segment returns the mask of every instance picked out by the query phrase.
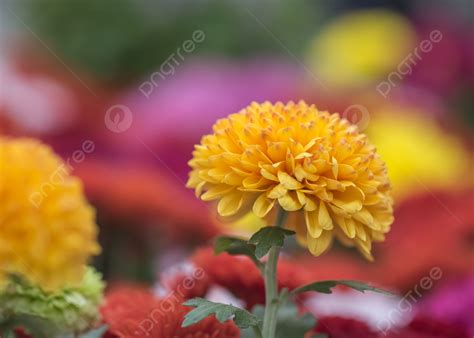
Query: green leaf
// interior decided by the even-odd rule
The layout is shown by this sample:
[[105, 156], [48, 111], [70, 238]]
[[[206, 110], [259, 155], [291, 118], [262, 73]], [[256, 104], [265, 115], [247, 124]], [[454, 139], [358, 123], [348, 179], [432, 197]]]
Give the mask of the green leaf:
[[219, 303], [215, 303], [201, 298], [194, 298], [183, 303], [182, 305], [194, 307], [196, 308], [185, 315], [185, 319], [182, 324], [182, 327], [187, 327], [197, 323], [211, 315], [215, 315], [217, 320], [222, 323], [228, 320], [232, 319], [238, 327], [243, 329], [259, 325], [260, 321], [256, 316], [245, 310], [229, 305]]
[[249, 243], [256, 245], [255, 256], [260, 259], [265, 256], [269, 251], [272, 246], [282, 247], [284, 243], [285, 237], [290, 236], [296, 234], [293, 231], [273, 226], [269, 226], [261, 229], [250, 238]]
[[305, 292], [312, 291], [322, 293], [331, 294], [333, 288], [339, 285], [343, 285], [345, 286], [361, 292], [370, 291], [384, 294], [392, 296], [394, 294], [390, 292], [379, 288], [377, 288], [369, 285], [358, 281], [348, 280], [330, 280], [326, 281], [321, 281], [312, 283], [298, 288], [293, 290], [292, 293], [293, 295]]
[[223, 252], [226, 252], [232, 255], [245, 255], [251, 257], [252, 259], [256, 259], [255, 254], [255, 249], [256, 249], [255, 245], [250, 244], [246, 241], [242, 239], [233, 237], [224, 236], [217, 238], [214, 248], [215, 253], [219, 254]]

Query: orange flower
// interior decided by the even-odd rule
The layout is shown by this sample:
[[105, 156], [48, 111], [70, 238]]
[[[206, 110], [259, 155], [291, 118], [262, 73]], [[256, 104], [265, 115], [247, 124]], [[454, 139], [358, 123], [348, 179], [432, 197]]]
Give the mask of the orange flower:
[[55, 291], [69, 285], [78, 285], [82, 281], [88, 261], [92, 256], [98, 254], [101, 249], [97, 241], [97, 227], [95, 221], [95, 212], [85, 199], [81, 181], [70, 174], [70, 169], [49, 147], [33, 139], [0, 138], [0, 284], [8, 274], [16, 274], [33, 284], [47, 291]]
[[204, 201], [218, 200], [217, 210], [221, 216], [232, 216], [252, 210], [257, 216], [268, 219], [272, 211], [279, 207], [291, 213], [288, 227], [296, 231], [299, 243], [309, 249], [312, 254], [319, 255], [329, 248], [335, 235], [345, 245], [355, 245], [367, 259], [371, 259], [372, 241], [384, 241], [384, 234], [388, 232], [393, 219], [391, 188], [384, 162], [379, 157], [374, 146], [368, 141], [367, 136], [358, 132], [357, 127], [338, 115], [320, 111], [314, 106], [303, 102], [286, 104], [266, 102], [262, 104], [253, 103], [239, 112], [217, 121], [213, 128], [213, 134], [204, 136], [193, 152], [193, 158], [189, 163], [192, 169], [188, 183]]

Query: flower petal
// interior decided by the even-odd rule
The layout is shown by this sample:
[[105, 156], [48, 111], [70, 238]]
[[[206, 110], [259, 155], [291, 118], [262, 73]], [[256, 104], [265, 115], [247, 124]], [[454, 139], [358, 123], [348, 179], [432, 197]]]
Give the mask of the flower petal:
[[325, 252], [330, 246], [331, 245], [333, 236], [332, 235], [332, 231], [323, 231], [322, 235], [318, 238], [313, 238], [309, 236], [308, 235], [307, 242], [308, 248], [313, 255], [318, 256]]
[[305, 220], [307, 228], [308, 234], [311, 238], [319, 238], [324, 230], [320, 227], [318, 220], [318, 213], [317, 211], [309, 212], [305, 211]]
[[346, 218], [340, 217], [342, 218], [338, 218], [338, 225], [343, 231], [345, 235], [349, 238], [353, 239], [356, 235], [355, 222], [350, 218]]
[[277, 199], [284, 196], [287, 192], [288, 190], [281, 184], [277, 184], [273, 189], [268, 192], [267, 197], [274, 199]]
[[291, 190], [295, 190], [303, 188], [303, 184], [297, 180], [293, 177], [292, 177], [285, 172], [279, 171], [278, 174], [278, 178], [280, 182], [286, 189]]
[[265, 193], [262, 193], [256, 200], [253, 205], [253, 212], [254, 212], [256, 216], [261, 218], [265, 217], [268, 213], [273, 207], [275, 203], [275, 202], [274, 198], [273, 200], [268, 198], [267, 197]]
[[301, 203], [299, 201], [296, 196], [295, 197], [292, 193], [288, 193], [278, 199], [278, 201], [280, 205], [284, 210], [289, 211], [296, 211], [301, 209], [302, 207]]
[[214, 185], [201, 196], [201, 199], [205, 201], [211, 201], [219, 198], [227, 194], [232, 191], [234, 187], [223, 184], [218, 184], [220, 185]]
[[363, 206], [364, 194], [360, 189], [354, 186], [348, 186], [344, 192], [340, 192], [336, 191], [333, 194], [333, 199], [332, 203], [337, 206], [351, 214], [361, 210]]
[[333, 227], [333, 223], [330, 215], [324, 202], [322, 201], [321, 200], [318, 215], [318, 220], [320, 227], [324, 229], [325, 230], [331, 230]]
[[239, 210], [242, 205], [243, 201], [243, 194], [240, 192], [235, 192], [226, 195], [219, 201], [217, 209], [218, 209], [218, 213], [222, 216], [230, 216], [236, 214]]

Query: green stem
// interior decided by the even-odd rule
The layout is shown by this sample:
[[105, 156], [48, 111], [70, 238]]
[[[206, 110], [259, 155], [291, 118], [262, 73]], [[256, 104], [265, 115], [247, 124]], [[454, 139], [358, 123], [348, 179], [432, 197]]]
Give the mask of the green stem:
[[[280, 247], [274, 245], [270, 250], [267, 263], [266, 262], [264, 270], [265, 290], [266, 303], [263, 326], [263, 338], [274, 338], [276, 331], [278, 308], [279, 308], [278, 295], [277, 268], [278, 260], [280, 251]], [[286, 220], [287, 213], [283, 209], [279, 208], [275, 227], [283, 227]]]

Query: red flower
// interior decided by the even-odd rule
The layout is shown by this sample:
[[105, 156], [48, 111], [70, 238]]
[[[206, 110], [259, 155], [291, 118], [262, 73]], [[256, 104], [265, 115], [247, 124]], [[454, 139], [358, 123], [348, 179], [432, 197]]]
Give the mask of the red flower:
[[344, 252], [334, 250], [316, 260], [308, 257], [299, 259], [298, 264], [306, 267], [307, 271], [312, 271], [312, 280], [335, 279], [349, 279], [369, 281], [373, 284], [388, 288], [394, 288], [401, 292], [410, 290], [435, 267], [439, 268], [442, 272], [442, 279], [437, 282], [436, 287], [447, 281], [464, 277], [472, 271], [474, 234], [474, 190], [450, 192], [444, 191], [430, 192], [404, 200], [395, 210], [395, 221], [384, 243], [374, 246], [374, 252], [375, 262], [371, 264], [366, 263], [354, 255], [350, 255]]
[[438, 321], [430, 318], [425, 317], [421, 317], [415, 319], [406, 327], [399, 332], [390, 334], [386, 338], [469, 338], [470, 336], [462, 329], [455, 326]]
[[317, 333], [324, 333], [328, 335], [328, 338], [378, 338], [379, 336], [376, 332], [372, 330], [364, 323], [351, 319], [342, 318], [340, 317], [330, 316], [328, 317], [319, 318], [316, 330]]
[[185, 314], [189, 312], [190, 308], [181, 305], [182, 300], [178, 297], [170, 297], [162, 299], [158, 299], [150, 292], [146, 290], [137, 288], [133, 289], [117, 289], [109, 293], [106, 298], [106, 302], [102, 309], [103, 321], [110, 327], [105, 337], [110, 338], [200, 338], [204, 337], [227, 338], [238, 338], [240, 335], [238, 328], [230, 321], [223, 324], [218, 322], [214, 317], [209, 317], [195, 325], [185, 328], [181, 327]]
[[[75, 168], [75, 173], [83, 180], [86, 192], [89, 198], [97, 207], [102, 212], [119, 220], [129, 220], [134, 224], [141, 224], [166, 236], [169, 240], [181, 242], [200, 242], [208, 240], [218, 234], [218, 222], [210, 213], [206, 206], [194, 197], [177, 178], [166, 171], [141, 165], [135, 166], [121, 166], [98, 160], [88, 159]], [[143, 228], [137, 230], [143, 232]]]
[[[441, 268], [444, 281], [465, 276], [471, 272], [474, 259], [474, 251], [472, 247], [474, 239], [474, 191], [473, 189], [462, 192], [447, 192], [437, 191], [408, 199], [398, 206], [395, 213], [395, 222], [384, 244], [376, 248], [375, 255], [377, 257], [373, 272], [373, 279], [383, 285], [396, 286], [406, 291], [411, 288], [434, 267]], [[387, 273], [387, 267], [390, 267], [390, 273]]]

